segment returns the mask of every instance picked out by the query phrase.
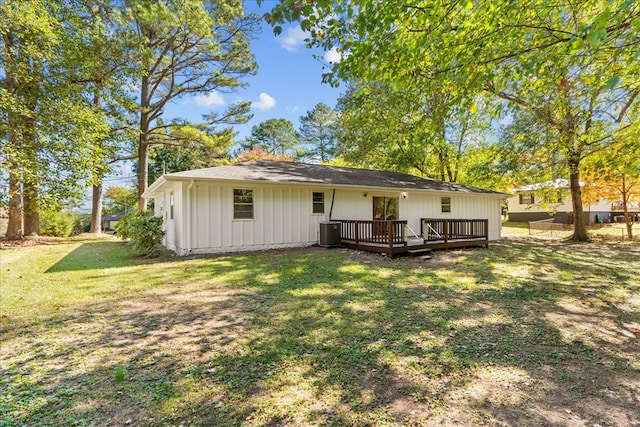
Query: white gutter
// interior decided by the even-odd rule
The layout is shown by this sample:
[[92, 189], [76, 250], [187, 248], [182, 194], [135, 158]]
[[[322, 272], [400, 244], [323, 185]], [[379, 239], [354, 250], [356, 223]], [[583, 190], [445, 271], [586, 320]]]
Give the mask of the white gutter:
[[185, 250], [186, 248], [187, 253], [191, 253], [192, 249], [192, 245], [191, 212], [191, 189], [195, 183], [195, 179], [191, 179], [189, 186], [187, 187], [186, 202], [186, 221], [185, 221], [188, 232], [185, 232], [185, 236], [187, 240], [187, 244]]

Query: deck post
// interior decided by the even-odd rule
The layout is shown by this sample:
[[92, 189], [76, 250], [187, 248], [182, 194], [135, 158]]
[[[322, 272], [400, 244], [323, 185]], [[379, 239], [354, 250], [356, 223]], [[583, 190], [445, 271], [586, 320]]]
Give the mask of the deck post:
[[357, 221], [354, 222], [355, 234], [355, 243], [358, 244], [359, 242], [359, 222]]
[[444, 240], [445, 244], [448, 243], [449, 233], [449, 221], [446, 219], [445, 218], [443, 224]]
[[484, 224], [484, 235], [486, 243], [486, 248], [490, 247], [489, 246], [489, 240], [488, 219], [484, 219], [486, 220], [483, 220]]
[[389, 248], [389, 255], [392, 256], [393, 254], [393, 247], [394, 235], [393, 237], [394, 226], [393, 221], [389, 220], [388, 222], [387, 220], [387, 233]]

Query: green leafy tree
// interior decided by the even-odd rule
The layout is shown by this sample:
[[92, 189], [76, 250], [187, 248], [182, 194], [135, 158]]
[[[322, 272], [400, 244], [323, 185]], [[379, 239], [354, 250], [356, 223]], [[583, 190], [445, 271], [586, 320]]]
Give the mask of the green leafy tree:
[[554, 150], [562, 156], [571, 185], [575, 240], [588, 240], [581, 197], [580, 174], [582, 160], [609, 149], [609, 140], [628, 127], [638, 126], [630, 112], [637, 109], [640, 90], [640, 63], [637, 59], [637, 34], [640, 27], [640, 17], [635, 2], [616, 0], [609, 2], [580, 1], [560, 4], [537, 0], [526, 3], [491, 0], [484, 2], [404, 3], [355, 0], [349, 2], [285, 0], [274, 6], [267, 18], [278, 34], [280, 22], [300, 20], [303, 30], [309, 30], [309, 45], [344, 53], [341, 61], [334, 64], [325, 79], [335, 84], [340, 80], [384, 81], [402, 89], [419, 88], [424, 94], [447, 88], [456, 100], [471, 99], [484, 92], [511, 109], [525, 109], [535, 116], [537, 122], [555, 128]]
[[508, 166], [506, 173], [510, 179], [511, 187], [517, 187], [527, 184], [531, 184], [558, 179], [567, 175], [566, 164], [561, 153], [553, 142], [557, 140], [559, 134], [555, 128], [543, 122], [538, 121], [535, 115], [527, 110], [517, 110], [510, 117], [510, 123], [502, 127], [499, 137], [499, 144], [500, 149], [496, 156], [504, 161]]
[[95, 136], [90, 153], [93, 159], [91, 166], [91, 175], [88, 181], [92, 188], [92, 205], [90, 227], [91, 233], [101, 233], [103, 177], [112, 170], [113, 163], [124, 160], [133, 160], [133, 142], [137, 134], [132, 127], [136, 103], [128, 84], [135, 75], [136, 70], [132, 61], [133, 51], [128, 39], [121, 36], [117, 29], [121, 21], [123, 4], [110, 0], [73, 0], [69, 3], [80, 12], [77, 18], [78, 26], [82, 29], [75, 43], [83, 48], [75, 50], [75, 71], [71, 79], [74, 84], [83, 86], [86, 103], [91, 105], [93, 111], [101, 116], [102, 120], [108, 127], [108, 132]]
[[160, 255], [163, 251], [161, 243], [164, 232], [162, 229], [163, 219], [160, 217], [154, 217], [150, 212], [138, 211], [134, 211], [123, 216], [116, 226], [116, 235], [123, 239], [128, 239], [136, 254], [140, 256], [155, 257]]
[[482, 188], [487, 188], [507, 193], [514, 188], [514, 181], [518, 175], [513, 171], [517, 169], [517, 158], [508, 150], [498, 143], [493, 143], [485, 141], [481, 141], [468, 148], [464, 156], [464, 168], [461, 169], [458, 182], [462, 184]]
[[109, 215], [124, 211], [131, 211], [135, 208], [137, 200], [137, 189], [116, 186], [107, 188], [105, 192], [104, 197], [106, 200], [104, 211], [105, 214]]
[[85, 95], [87, 87], [77, 72], [87, 51], [83, 39], [84, 30], [82, 16], [84, 11], [73, 4], [47, 0], [5, 1], [0, 6], [0, 29], [2, 44], [0, 51], [3, 69], [0, 97], [0, 111], [3, 116], [1, 133], [3, 153], [7, 161], [3, 162], [8, 182], [9, 223], [7, 237], [18, 240], [24, 234], [38, 233], [40, 229], [39, 212], [41, 208], [58, 208], [64, 201], [80, 197], [83, 182], [96, 159], [92, 154], [93, 142], [109, 132], [102, 116], [91, 107]]
[[257, 146], [261, 147], [267, 154], [282, 155], [288, 155], [297, 158], [301, 151], [299, 143], [299, 136], [291, 122], [286, 119], [269, 119], [265, 121], [253, 126], [250, 134], [241, 145], [241, 149], [251, 149]]
[[109, 132], [94, 141], [93, 148], [93, 155], [96, 159], [91, 170], [92, 206], [89, 232], [99, 234], [102, 230], [102, 205], [103, 179], [106, 174], [112, 171], [112, 167], [116, 162], [134, 159], [133, 145], [136, 135], [130, 124], [134, 122], [135, 100], [131, 92], [123, 82], [129, 82], [135, 75], [136, 70], [131, 59], [133, 52], [128, 40], [120, 35], [116, 30], [121, 17], [121, 4], [107, 0], [84, 0], [81, 4], [89, 13], [82, 14], [84, 32], [83, 43], [88, 53], [78, 60], [80, 64], [77, 81], [86, 82], [86, 96], [95, 111], [101, 114], [109, 127]]
[[300, 117], [300, 126], [299, 130], [300, 142], [305, 145], [305, 156], [324, 163], [335, 157], [337, 148], [338, 114], [332, 109], [324, 103], [318, 103], [312, 110], [308, 111], [305, 115]]
[[[139, 206], [143, 211], [147, 206], [141, 195], [148, 186], [148, 158], [150, 146], [171, 141], [171, 136], [179, 133], [175, 128], [189, 124], [182, 120], [166, 123], [161, 120], [166, 104], [186, 96], [231, 91], [244, 85], [242, 78], [255, 72], [256, 66], [249, 47], [249, 40], [257, 32], [257, 17], [252, 15], [245, 16], [241, 0], [222, 0], [218, 2], [205, 2], [201, 0], [161, 1], [132, 0], [124, 11], [123, 18], [127, 26], [122, 28], [122, 35], [132, 44], [138, 68], [138, 80], [134, 83], [140, 88], [139, 101], [139, 135], [137, 147]], [[212, 114], [203, 116], [203, 124], [212, 128], [218, 125], [245, 120], [250, 104], [242, 103], [231, 107], [221, 115]]]
[[41, 212], [41, 218], [42, 222], [41, 229], [41, 233], [44, 235], [60, 237], [68, 237], [73, 230], [76, 219], [76, 215], [68, 211], [48, 210], [46, 209]]
[[[150, 182], [154, 181], [164, 173], [169, 173], [215, 166], [221, 165], [228, 161], [229, 156], [228, 149], [233, 143], [234, 132], [230, 131], [212, 135], [204, 134], [192, 126], [184, 126], [174, 129], [172, 141], [152, 147], [150, 154], [149, 172]], [[189, 134], [193, 138], [188, 138]], [[178, 132], [179, 136], [174, 133]]]
[[339, 133], [340, 154], [347, 162], [365, 167], [371, 167], [409, 172], [456, 183], [465, 164], [465, 153], [475, 144], [487, 127], [483, 116], [473, 110], [460, 108], [450, 101], [445, 94], [425, 94], [410, 90], [396, 90], [382, 83], [375, 82], [367, 84], [351, 85], [344, 95], [339, 99], [338, 108], [340, 112]]
[[72, 230], [70, 235], [75, 236], [90, 231], [91, 223], [91, 214], [74, 214], [75, 219]]

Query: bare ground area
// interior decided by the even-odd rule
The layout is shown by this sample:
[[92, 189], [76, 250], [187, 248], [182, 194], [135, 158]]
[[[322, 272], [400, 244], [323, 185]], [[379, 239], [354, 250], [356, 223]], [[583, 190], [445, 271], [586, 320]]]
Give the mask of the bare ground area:
[[135, 261], [87, 266], [70, 257], [100, 256], [99, 244], [122, 246], [114, 241], [80, 245], [47, 267], [40, 291], [32, 289], [15, 276], [19, 261], [14, 253], [11, 265], [3, 264], [3, 287], [24, 285], [25, 292], [52, 292], [66, 286], [88, 295], [50, 304], [40, 303], [35, 296], [10, 292], [10, 298], [24, 298], [23, 311], [14, 300], [2, 314], [2, 365], [0, 425], [197, 425], [296, 426], [300, 425], [599, 426], [640, 426], [640, 280], [638, 276], [640, 248], [637, 244], [573, 244], [513, 239], [482, 249], [437, 252], [428, 262], [413, 258], [388, 259], [372, 254], [343, 250], [308, 249], [230, 256]]
[[3, 236], [0, 237], [0, 250], [5, 249], [24, 247], [29, 246], [46, 245], [61, 244], [68, 243], [70, 239], [75, 241], [95, 239], [103, 239], [110, 236], [105, 234], [82, 233], [69, 238], [64, 238], [60, 237], [39, 235], [25, 236], [21, 239], [14, 240], [10, 240]]

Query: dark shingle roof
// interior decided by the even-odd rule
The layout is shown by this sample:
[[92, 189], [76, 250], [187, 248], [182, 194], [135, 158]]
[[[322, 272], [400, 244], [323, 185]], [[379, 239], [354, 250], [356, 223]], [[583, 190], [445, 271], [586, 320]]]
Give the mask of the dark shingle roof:
[[428, 190], [465, 193], [504, 195], [493, 191], [482, 189], [394, 172], [298, 163], [260, 160], [233, 165], [222, 166], [167, 174], [164, 178], [203, 179], [253, 181], [264, 181], [282, 183], [292, 183], [325, 185], [388, 188], [407, 190]]
[[107, 215], [102, 217], [102, 221], [117, 221], [121, 219], [126, 213], [126, 211], [122, 211], [109, 215]]

